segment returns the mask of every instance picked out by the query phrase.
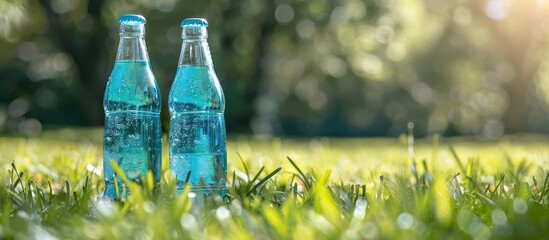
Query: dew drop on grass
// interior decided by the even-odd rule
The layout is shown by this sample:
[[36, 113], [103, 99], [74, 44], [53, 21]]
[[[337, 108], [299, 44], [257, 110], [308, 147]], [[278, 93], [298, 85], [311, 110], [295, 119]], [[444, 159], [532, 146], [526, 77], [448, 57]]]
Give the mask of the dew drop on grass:
[[491, 215], [493, 224], [498, 226], [502, 226], [506, 224], [507, 222], [507, 218], [506, 213], [499, 209], [494, 209]]
[[358, 220], [362, 220], [364, 218], [366, 209], [367, 209], [367, 203], [365, 199], [358, 199], [353, 213], [353, 218]]
[[155, 209], [155, 208], [154, 204], [150, 201], [145, 201], [143, 204], [143, 208], [145, 212], [149, 213], [153, 213]]
[[487, 239], [491, 236], [491, 232], [489, 227], [485, 225], [481, 219], [476, 215], [472, 212], [466, 209], [459, 210], [457, 217], [457, 221], [458, 225], [462, 230], [466, 232], [472, 237], [476, 239]]
[[189, 192], [188, 195], [187, 194], [189, 200], [194, 200], [196, 198], [197, 194], [194, 192]]
[[215, 212], [217, 219], [221, 222], [227, 219], [231, 216], [231, 212], [224, 206], [220, 206], [222, 207], [217, 208]]
[[26, 220], [30, 219], [30, 215], [27, 212], [23, 211], [17, 211], [17, 215], [16, 213], [17, 217], [18, 217], [22, 219]]
[[190, 230], [192, 230], [196, 228], [197, 226], [197, 222], [195, 218], [191, 215], [189, 214], [185, 214], [181, 217], [180, 222], [181, 226], [185, 229]]
[[335, 230], [334, 225], [333, 225], [325, 218], [321, 215], [314, 212], [309, 212], [307, 217], [311, 220], [314, 226], [323, 233], [327, 235], [333, 234]]
[[402, 213], [398, 216], [397, 221], [398, 226], [403, 229], [411, 229], [414, 224], [414, 218], [411, 214], [404, 212], [406, 213]]
[[49, 233], [46, 229], [45, 230], [42, 226], [34, 224], [31, 224], [31, 226], [29, 226], [30, 238], [28, 239], [37, 239], [50, 240], [54, 240], [58, 239], [58, 238]]
[[363, 237], [367, 239], [374, 239], [378, 238], [379, 232], [378, 228], [375, 224], [371, 222], [366, 222], [368, 223], [365, 223], [360, 232]]
[[350, 230], [346, 230], [343, 234], [343, 239], [362, 239], [358, 236], [357, 232], [354, 231], [349, 229]]
[[518, 214], [523, 214], [527, 212], [528, 208], [526, 201], [523, 199], [518, 197], [513, 200], [513, 207], [514, 211]]
[[233, 200], [230, 205], [231, 211], [237, 215], [240, 215], [242, 211], [242, 207], [239, 201], [237, 200]]
[[101, 216], [108, 218], [111, 218], [115, 216], [116, 210], [114, 207], [112, 202], [111, 201], [100, 198], [97, 199], [96, 206], [97, 210]]
[[86, 167], [87, 171], [88, 171], [99, 176], [101, 176], [101, 170], [98, 168], [97, 168], [90, 164], [89, 163]]

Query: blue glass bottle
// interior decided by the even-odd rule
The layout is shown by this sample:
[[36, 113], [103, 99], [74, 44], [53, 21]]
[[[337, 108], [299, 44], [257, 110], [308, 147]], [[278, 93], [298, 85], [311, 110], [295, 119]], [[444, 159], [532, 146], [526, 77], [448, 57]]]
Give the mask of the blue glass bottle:
[[169, 96], [170, 125], [169, 138], [170, 168], [177, 181], [177, 189], [180, 193], [188, 181], [192, 186], [191, 191], [209, 194], [214, 191], [219, 191], [220, 195], [225, 197], [226, 189], [225, 183], [227, 170], [226, 149], [226, 137], [224, 115], [225, 101], [223, 92], [214, 70], [207, 40], [207, 29], [208, 23], [203, 19], [191, 18], [181, 21], [183, 43], [177, 71]]
[[116, 162], [129, 180], [138, 181], [141, 176], [145, 177], [149, 169], [153, 173], [155, 180], [159, 182], [161, 171], [161, 123], [160, 119], [161, 101], [159, 89], [152, 72], [145, 43], [145, 18], [138, 15], [126, 15], [119, 18], [120, 28], [120, 40], [114, 68], [108, 81], [104, 97], [105, 124], [104, 133], [104, 174], [106, 187], [104, 195], [112, 199], [117, 196], [115, 189], [115, 181], [117, 181], [119, 188], [118, 196], [122, 196], [122, 182], [120, 177], [116, 176], [110, 163], [111, 159]]

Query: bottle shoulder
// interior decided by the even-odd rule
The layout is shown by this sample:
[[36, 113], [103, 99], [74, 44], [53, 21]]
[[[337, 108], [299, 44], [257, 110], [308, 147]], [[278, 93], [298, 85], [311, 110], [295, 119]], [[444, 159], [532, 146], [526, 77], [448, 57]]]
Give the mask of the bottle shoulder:
[[161, 105], [161, 98], [159, 89], [148, 62], [123, 62], [117, 61], [107, 84], [104, 97], [104, 105], [105, 111], [112, 110], [141, 109], [154, 112], [160, 111]]
[[194, 67], [180, 66], [177, 72], [171, 87], [169, 97], [169, 105], [170, 111], [177, 111], [183, 109], [182, 111], [193, 111], [197, 110], [204, 111], [213, 111], [222, 112], [224, 111], [225, 103], [224, 95], [221, 87], [213, 69], [206, 67]]

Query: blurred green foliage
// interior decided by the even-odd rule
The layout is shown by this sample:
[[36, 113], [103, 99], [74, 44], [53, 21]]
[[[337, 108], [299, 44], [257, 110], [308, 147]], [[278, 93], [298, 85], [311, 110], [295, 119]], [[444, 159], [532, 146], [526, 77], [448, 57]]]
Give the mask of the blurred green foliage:
[[147, 18], [147, 45], [154, 71], [165, 101], [175, 72], [181, 43], [179, 22], [186, 17], [204, 17], [210, 22], [209, 41], [216, 70], [222, 82], [227, 101], [226, 115], [228, 131], [261, 134], [348, 135], [396, 135], [405, 131], [407, 122], [414, 121], [417, 134], [422, 135], [438, 132], [448, 135], [462, 134], [496, 138], [505, 133], [526, 132], [548, 132], [549, 68], [547, 45], [549, 2], [538, 0], [465, 0], [451, 1], [437, 0], [415, 1], [381, 0], [372, 1], [350, 0], [288, 0], [266, 1], [238, 0], [205, 1], [145, 0], [3, 0], [0, 4], [0, 132], [36, 135], [46, 124], [99, 125], [103, 122], [102, 100], [104, 88], [113, 64], [118, 38], [117, 17], [127, 13], [139, 13]]
[[414, 144], [413, 137], [404, 135], [400, 140], [367, 138], [344, 139], [317, 138], [305, 139], [235, 137], [228, 140], [228, 202], [214, 195], [205, 199], [201, 193], [177, 194], [175, 187], [176, 181], [168, 171], [168, 155], [164, 154], [164, 174], [155, 186], [151, 172], [139, 182], [126, 182], [123, 186], [131, 191], [130, 197], [121, 201], [104, 201], [103, 193], [101, 129], [83, 131], [67, 128], [55, 131], [46, 131], [40, 138], [0, 137], [0, 239], [308, 239], [545, 239], [549, 230], [549, 206], [548, 137], [505, 137], [498, 141], [481, 141], [464, 138], [421, 139]]

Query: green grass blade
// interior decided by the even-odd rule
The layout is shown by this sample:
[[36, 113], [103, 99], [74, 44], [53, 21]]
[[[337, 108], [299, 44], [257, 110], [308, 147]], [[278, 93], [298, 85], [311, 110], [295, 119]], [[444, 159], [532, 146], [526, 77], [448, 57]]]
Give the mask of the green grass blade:
[[250, 189], [250, 188], [258, 178], [261, 173], [262, 173], [265, 168], [264, 166], [262, 167], [261, 167], [259, 171], [257, 173], [251, 180], [249, 178], [248, 180], [246, 189]]
[[273, 171], [266, 176], [266, 177], [261, 180], [256, 184], [248, 191], [246, 195], [249, 196], [260, 186], [262, 185], [270, 179], [280, 171], [283, 168], [279, 167]]
[[544, 199], [543, 198], [547, 192], [547, 190], [549, 187], [549, 172], [546, 176], [542, 190], [541, 194], [540, 195], [539, 200], [540, 202]]
[[455, 150], [450, 144], [448, 147], [448, 148], [453, 158], [456, 162], [460, 170], [463, 174], [465, 174], [467, 173], [466, 169], [458, 155]]
[[71, 191], [70, 184], [68, 180], [65, 180], [65, 185], [67, 198], [66, 201], [68, 205], [70, 203]]
[[298, 172], [302, 181], [303, 181], [306, 188], [308, 191], [311, 187], [311, 184], [308, 179], [306, 175], [303, 172], [297, 165], [290, 157], [287, 157], [287, 158], [293, 166]]
[[250, 178], [250, 174], [246, 164], [243, 158], [240, 154], [241, 153], [237, 153], [238, 156], [241, 162], [246, 174], [247, 180], [251, 179]]

